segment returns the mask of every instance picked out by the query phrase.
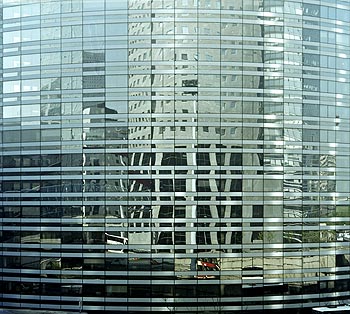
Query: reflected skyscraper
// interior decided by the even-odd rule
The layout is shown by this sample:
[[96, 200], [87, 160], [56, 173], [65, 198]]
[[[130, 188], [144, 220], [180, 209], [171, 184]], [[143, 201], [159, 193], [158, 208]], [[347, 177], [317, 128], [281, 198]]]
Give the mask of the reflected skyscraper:
[[193, 313], [295, 313], [316, 306], [349, 303], [350, 232], [349, 193], [350, 138], [349, 134], [350, 50], [350, 3], [344, 0], [297, 1], [285, 0], [93, 0], [2, 0], [2, 68], [1, 219], [2, 265], [1, 306], [75, 311], [117, 313], [164, 312]]

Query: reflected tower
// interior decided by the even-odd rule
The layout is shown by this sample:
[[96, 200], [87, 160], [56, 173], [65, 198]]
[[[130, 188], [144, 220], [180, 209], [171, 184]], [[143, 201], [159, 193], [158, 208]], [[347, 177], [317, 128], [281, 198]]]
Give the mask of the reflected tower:
[[83, 311], [93, 313], [177, 312], [182, 313], [295, 313], [296, 309], [349, 302], [349, 191], [350, 139], [349, 132], [350, 26], [348, 1], [216, 0], [103, 0], [98, 2], [87, 0], [36, 1], [2, 0], [2, 110], [1, 175], [2, 307]]

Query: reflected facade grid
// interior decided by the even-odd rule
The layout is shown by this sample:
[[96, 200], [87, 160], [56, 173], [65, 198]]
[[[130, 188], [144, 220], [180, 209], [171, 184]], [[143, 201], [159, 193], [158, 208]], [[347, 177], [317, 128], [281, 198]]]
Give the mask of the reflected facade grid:
[[350, 177], [350, 4], [347, 0], [166, 0], [1, 0], [2, 75], [1, 92], [1, 206], [1, 265], [2, 275], [0, 307], [115, 313], [167, 312], [186, 313], [274, 313], [325, 305], [350, 303], [350, 210], [349, 187]]

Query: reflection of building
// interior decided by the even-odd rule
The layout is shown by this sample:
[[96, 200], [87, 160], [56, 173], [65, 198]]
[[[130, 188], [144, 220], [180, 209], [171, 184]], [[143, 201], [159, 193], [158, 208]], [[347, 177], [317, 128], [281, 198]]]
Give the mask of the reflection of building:
[[2, 306], [116, 313], [169, 311], [195, 313], [213, 312], [232, 313], [268, 311], [273, 313], [348, 301], [349, 281], [349, 135], [349, 3], [340, 0], [329, 2], [250, 0], [210, 0], [204, 1], [168, 0], [42, 1], [25, 3], [3, 0], [2, 165]]

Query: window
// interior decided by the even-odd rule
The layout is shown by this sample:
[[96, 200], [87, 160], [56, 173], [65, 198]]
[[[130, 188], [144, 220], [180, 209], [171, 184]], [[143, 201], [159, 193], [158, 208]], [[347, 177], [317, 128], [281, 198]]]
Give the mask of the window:
[[210, 166], [210, 157], [209, 153], [203, 152], [198, 152], [196, 155], [196, 159], [198, 167], [199, 166]]
[[20, 117], [20, 106], [7, 106], [3, 107], [3, 118], [13, 118]]
[[92, 76], [92, 75], [90, 76], [83, 76], [83, 88], [85, 89], [89, 89], [104, 88], [105, 86], [105, 76], [103, 75], [96, 75]]

